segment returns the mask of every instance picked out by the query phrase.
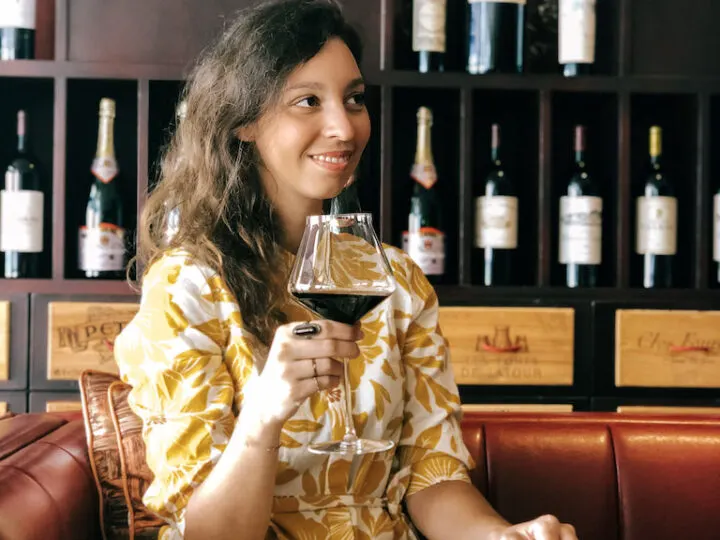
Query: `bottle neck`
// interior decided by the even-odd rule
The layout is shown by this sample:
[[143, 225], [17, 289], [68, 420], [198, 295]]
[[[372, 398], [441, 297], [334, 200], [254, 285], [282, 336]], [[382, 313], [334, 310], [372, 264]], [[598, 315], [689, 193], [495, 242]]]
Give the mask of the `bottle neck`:
[[575, 163], [578, 165], [584, 165], [585, 161], [585, 154], [584, 150], [576, 150], [575, 153]]
[[500, 157], [500, 150], [498, 146], [493, 146], [495, 147], [491, 147], [491, 159], [493, 163], [499, 163], [501, 162]]
[[23, 134], [18, 134], [18, 138], [17, 149], [18, 153], [25, 153], [27, 149], [27, 143], [26, 136]]
[[96, 154], [96, 158], [115, 158], [114, 139], [113, 131], [114, 125], [114, 119], [110, 116], [101, 115], [99, 122], [98, 136]]
[[659, 168], [661, 164], [662, 159], [660, 154], [655, 155], [651, 154], [650, 157], [650, 162], [653, 168]]
[[417, 141], [415, 159], [415, 164], [424, 165], [433, 165], [433, 159], [431, 147], [431, 128], [429, 122], [419, 122], [417, 132]]

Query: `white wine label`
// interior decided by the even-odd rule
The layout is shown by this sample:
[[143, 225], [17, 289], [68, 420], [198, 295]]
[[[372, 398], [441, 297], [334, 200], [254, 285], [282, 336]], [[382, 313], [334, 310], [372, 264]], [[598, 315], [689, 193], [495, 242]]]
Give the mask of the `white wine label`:
[[0, 28], [17, 28], [34, 30], [36, 27], [36, 0], [0, 0]]
[[468, 0], [468, 3], [472, 4], [473, 3], [505, 3], [521, 5], [526, 5], [526, 0]]
[[446, 0], [413, 0], [413, 51], [428, 51], [444, 53], [446, 49]]
[[43, 251], [43, 219], [44, 197], [42, 192], [30, 190], [10, 191], [1, 190], [0, 195], [0, 252], [15, 251], [26, 253], [38, 253]]
[[559, 260], [560, 264], [573, 264], [596, 265], [601, 264], [602, 254], [602, 210], [603, 202], [600, 197], [588, 196], [570, 197], [564, 196], [560, 198]]
[[596, 0], [560, 0], [559, 7], [559, 40], [558, 47], [560, 64], [575, 63], [593, 63], [595, 58], [596, 13], [595, 8]]
[[714, 261], [720, 262], [720, 194], [716, 194], [714, 197], [713, 222], [713, 257]]
[[418, 231], [408, 233], [408, 254], [426, 275], [440, 275], [444, 274], [445, 262], [445, 248], [444, 235], [441, 231], [431, 228], [423, 228]]
[[509, 196], [476, 197], [476, 219], [475, 242], [476, 247], [481, 248], [512, 249], [517, 248], [518, 227], [518, 198]]
[[437, 172], [434, 165], [425, 165], [415, 163], [411, 170], [411, 177], [426, 189], [430, 189], [437, 181]]
[[671, 255], [675, 255], [677, 248], [677, 199], [673, 197], [648, 197], [642, 196], [637, 198], [637, 241], [636, 250], [638, 254]]
[[113, 180], [117, 175], [119, 171], [116, 160], [112, 158], [100, 158], [96, 157], [93, 162], [91, 169], [92, 174], [100, 181], [107, 184]]
[[122, 228], [109, 224], [102, 223], [99, 227], [81, 227], [79, 233], [79, 268], [84, 271], [114, 271], [123, 270], [125, 265], [125, 245], [124, 240], [125, 232]]

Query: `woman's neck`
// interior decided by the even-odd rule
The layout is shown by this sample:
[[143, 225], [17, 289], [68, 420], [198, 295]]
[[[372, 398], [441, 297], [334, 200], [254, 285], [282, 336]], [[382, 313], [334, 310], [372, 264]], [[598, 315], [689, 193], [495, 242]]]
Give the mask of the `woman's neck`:
[[292, 254], [296, 254], [303, 236], [307, 216], [322, 214], [323, 208], [323, 202], [312, 200], [298, 200], [290, 201], [281, 197], [279, 201], [274, 202], [276, 215], [278, 216], [283, 232], [283, 247]]

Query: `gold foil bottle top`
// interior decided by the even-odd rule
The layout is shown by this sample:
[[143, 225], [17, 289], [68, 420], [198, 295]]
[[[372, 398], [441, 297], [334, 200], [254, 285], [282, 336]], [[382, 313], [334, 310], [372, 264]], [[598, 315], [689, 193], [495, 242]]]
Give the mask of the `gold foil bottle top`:
[[99, 112], [100, 116], [104, 116], [108, 117], [115, 118], [116, 110], [116, 104], [115, 100], [108, 98], [102, 98], [100, 102]]
[[433, 118], [432, 110], [427, 107], [422, 106], [418, 108], [417, 115], [417, 119], [418, 123], [426, 123], [432, 126]]
[[181, 121], [185, 119], [187, 111], [187, 102], [183, 100], [177, 106], [176, 111], [176, 115], [177, 119]]
[[658, 126], [652, 126], [650, 129], [650, 139], [649, 143], [650, 149], [650, 157], [657, 157], [661, 155], [662, 151], [662, 129]]

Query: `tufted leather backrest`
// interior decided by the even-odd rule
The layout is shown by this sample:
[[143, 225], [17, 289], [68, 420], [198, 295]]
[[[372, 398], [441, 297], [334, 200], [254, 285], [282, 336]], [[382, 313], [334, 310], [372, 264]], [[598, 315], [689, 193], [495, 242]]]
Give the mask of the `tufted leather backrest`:
[[[498, 511], [512, 522], [520, 522], [549, 512], [576, 526], [580, 540], [661, 540], [720, 539], [720, 417], [627, 416], [597, 413], [546, 414], [471, 413], [462, 421], [465, 441], [477, 463], [472, 479]], [[97, 492], [90, 471], [83, 423], [78, 414], [68, 415], [19, 415], [14, 426], [20, 436], [4, 448], [14, 448], [0, 463], [0, 539], [99, 539]], [[27, 440], [27, 445], [18, 449], [19, 439]], [[48, 432], [42, 437], [38, 425]]]
[[629, 416], [593, 413], [548, 414], [468, 413], [463, 422], [464, 439], [478, 465], [473, 474], [474, 482], [498, 511], [512, 522], [521, 522], [546, 513], [551, 513], [576, 526], [579, 538], [585, 540], [675, 540], [697, 538], [720, 538], [720, 417]]

